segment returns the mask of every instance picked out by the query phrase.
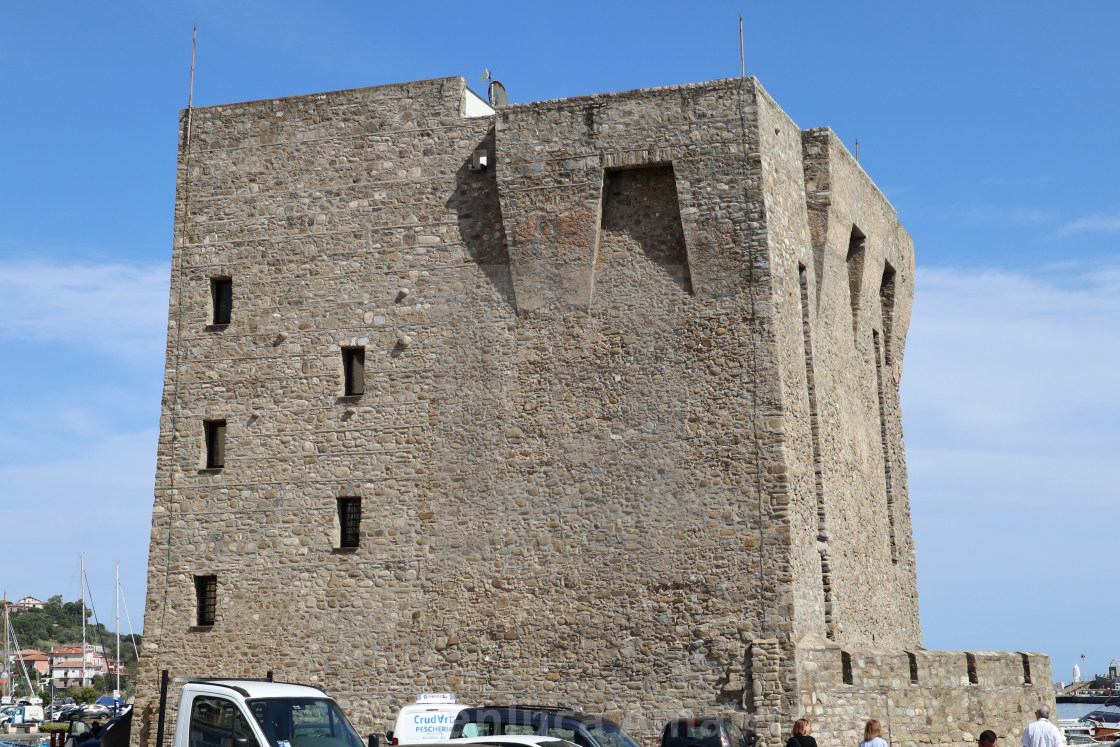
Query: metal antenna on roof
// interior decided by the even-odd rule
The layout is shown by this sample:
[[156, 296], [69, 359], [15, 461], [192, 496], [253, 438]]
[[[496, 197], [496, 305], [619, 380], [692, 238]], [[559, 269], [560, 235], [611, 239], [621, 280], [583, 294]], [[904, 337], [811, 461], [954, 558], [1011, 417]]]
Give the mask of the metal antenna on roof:
[[[194, 24], [192, 35], [192, 54], [186, 128], [183, 152], [185, 169], [183, 178], [184, 208], [178, 230], [181, 252], [186, 252], [189, 240], [186, 216], [190, 215], [190, 190], [191, 136], [193, 120], [193, 88], [197, 42], [197, 24]], [[176, 473], [172, 469], [169, 477], [167, 550], [165, 562], [163, 597], [156, 649], [156, 671], [160, 671], [160, 667], [170, 592], [171, 560], [171, 528], [175, 521], [174, 516]], [[170, 446], [171, 464], [175, 464], [178, 442], [175, 434], [177, 430], [175, 425], [180, 415], [179, 388], [181, 371], [183, 330], [181, 325], [177, 325], [174, 370], [174, 398], [172, 404], [172, 434]], [[183, 303], [184, 261], [180, 258], [177, 273], [180, 290], [177, 295], [178, 315], [183, 314]], [[163, 722], [160, 718], [157, 732], [162, 740]]]
[[855, 140], [855, 158], [858, 163], [859, 159], [859, 141], [858, 136]]
[[508, 101], [508, 96], [504, 87], [499, 81], [493, 80], [492, 74], [488, 69], [484, 69], [482, 77], [482, 81], [488, 83], [487, 92], [488, 102], [495, 107], [507, 105]]
[[743, 35], [743, 24], [742, 13], [739, 17], [740, 52], [741, 62], [741, 77], [745, 78], [745, 61]]
[[193, 26], [192, 43], [192, 55], [190, 75], [190, 83], [188, 105], [188, 110], [193, 109], [193, 84], [194, 80], [195, 64], [197, 37], [197, 24]]

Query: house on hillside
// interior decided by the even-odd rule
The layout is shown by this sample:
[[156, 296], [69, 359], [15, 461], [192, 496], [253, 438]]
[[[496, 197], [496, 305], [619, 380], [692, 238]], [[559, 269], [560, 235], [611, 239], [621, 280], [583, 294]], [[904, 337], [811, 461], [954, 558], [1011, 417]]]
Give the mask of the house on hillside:
[[34, 649], [23, 649], [17, 654], [12, 654], [10, 663], [13, 668], [21, 667], [20, 660], [29, 670], [34, 669], [43, 675], [49, 674], [50, 669], [49, 656], [44, 652]]
[[27, 596], [15, 602], [4, 599], [0, 599], [0, 608], [7, 607], [9, 611], [13, 613], [33, 609], [44, 609], [45, 603], [33, 597]]
[[108, 671], [106, 657], [99, 647], [85, 646], [84, 667], [82, 645], [61, 646], [49, 652], [50, 664], [50, 679], [56, 688], [67, 688], [74, 685], [88, 686], [94, 676], [105, 675]]

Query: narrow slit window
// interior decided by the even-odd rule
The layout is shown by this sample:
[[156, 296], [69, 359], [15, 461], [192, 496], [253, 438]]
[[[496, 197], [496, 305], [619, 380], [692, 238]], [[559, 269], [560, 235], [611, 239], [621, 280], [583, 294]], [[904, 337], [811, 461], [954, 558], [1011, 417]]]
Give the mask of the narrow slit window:
[[758, 709], [758, 702], [754, 694], [755, 688], [753, 645], [748, 645], [747, 647], [744, 665], [745, 669], [745, 682], [746, 686], [745, 691], [747, 695], [745, 699], [745, 708], [748, 713], [756, 713]]
[[895, 309], [895, 282], [896, 272], [889, 262], [885, 262], [880, 289], [880, 301], [883, 335], [883, 351], [885, 364], [889, 366], [893, 363], [893, 351], [892, 340]]
[[232, 311], [232, 279], [228, 277], [216, 277], [211, 279], [211, 287], [213, 312], [212, 325], [225, 325], [230, 323]]
[[854, 682], [851, 658], [850, 652], [845, 651], [841, 651], [842, 680], [844, 685], [852, 685]]
[[197, 627], [209, 627], [215, 625], [216, 614], [217, 577], [213, 575], [195, 576], [195, 584], [197, 607]]
[[918, 669], [916, 655], [911, 652], [906, 652], [908, 658], [910, 678], [911, 684], [915, 685], [919, 683]]
[[[826, 543], [828, 538], [823, 490], [823, 461], [820, 444], [820, 431], [811, 334], [808, 284], [806, 267], [799, 263], [798, 268], [802, 322], [804, 356], [814, 476], [814, 490], [816, 498], [817, 522], [817, 538], [819, 542]], [[825, 630], [828, 639], [835, 640], [835, 627], [833, 609], [831, 576], [827, 550], [822, 547], [820, 552]]]
[[892, 564], [899, 564], [899, 557], [897, 548], [894, 503], [895, 498], [893, 478], [890, 435], [887, 422], [888, 415], [881, 349], [880, 337], [877, 330], [872, 330], [873, 350], [880, 420], [880, 431], [884, 472], [889, 545]]
[[1023, 683], [1028, 685], [1033, 684], [1029, 656], [1025, 653], [1020, 653], [1023, 671]]
[[344, 396], [361, 396], [364, 392], [364, 382], [365, 378], [364, 367], [364, 347], [347, 347], [342, 349], [344, 376]]
[[821, 566], [822, 586], [824, 601], [824, 618], [826, 637], [830, 640], [835, 640], [835, 623], [831, 576], [829, 557], [827, 550], [822, 548], [819, 552]]
[[355, 548], [359, 546], [360, 536], [361, 508], [361, 499], [356, 497], [340, 497], [338, 501], [338, 514], [340, 529], [340, 548]]
[[846, 258], [846, 262], [848, 273], [853, 332], [854, 335], [858, 327], [858, 321], [862, 281], [867, 242], [866, 237], [858, 227], [853, 226]]
[[226, 420], [209, 420], [204, 422], [206, 455], [206, 469], [220, 469], [224, 467], [225, 461]]
[[967, 673], [969, 684], [975, 685], [978, 684], [978, 678], [976, 658], [973, 653], [966, 653]]

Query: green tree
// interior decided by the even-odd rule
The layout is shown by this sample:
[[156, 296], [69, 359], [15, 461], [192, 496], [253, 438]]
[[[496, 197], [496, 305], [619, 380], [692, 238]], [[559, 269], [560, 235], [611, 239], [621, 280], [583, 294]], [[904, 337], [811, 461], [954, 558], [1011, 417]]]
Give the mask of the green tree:
[[[22, 647], [49, 651], [60, 646], [79, 643], [82, 639], [82, 606], [80, 601], [63, 602], [61, 595], [54, 595], [47, 601], [42, 609], [30, 609], [13, 613], [11, 620], [13, 628]], [[86, 625], [86, 633], [89, 643], [102, 646], [107, 656], [115, 653], [115, 634], [100, 623]], [[137, 658], [131, 641], [124, 637], [121, 642], [121, 659], [126, 666]], [[86, 613], [87, 619], [93, 614], [87, 605]], [[136, 636], [138, 647], [140, 644], [140, 636]]]
[[71, 688], [75, 702], [81, 704], [86, 704], [94, 702], [99, 697], [99, 693], [91, 687], [86, 687], [79, 689], [76, 687]]
[[[76, 621], [80, 624], [83, 614], [83, 606], [79, 601], [69, 602], [62, 605], [62, 611], [65, 617], [71, 620]], [[92, 611], [89, 606], [86, 606], [84, 612], [85, 617], [87, 621], [92, 614]]]

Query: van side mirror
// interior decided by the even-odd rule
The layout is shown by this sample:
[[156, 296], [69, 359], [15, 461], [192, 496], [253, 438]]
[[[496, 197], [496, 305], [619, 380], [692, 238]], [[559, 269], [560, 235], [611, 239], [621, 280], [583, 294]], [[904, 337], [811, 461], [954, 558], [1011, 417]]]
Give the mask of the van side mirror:
[[233, 747], [258, 747], [257, 740], [251, 736], [246, 737], [234, 737], [232, 741]]
[[370, 733], [368, 736], [368, 747], [379, 747], [379, 735]]

